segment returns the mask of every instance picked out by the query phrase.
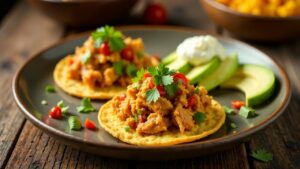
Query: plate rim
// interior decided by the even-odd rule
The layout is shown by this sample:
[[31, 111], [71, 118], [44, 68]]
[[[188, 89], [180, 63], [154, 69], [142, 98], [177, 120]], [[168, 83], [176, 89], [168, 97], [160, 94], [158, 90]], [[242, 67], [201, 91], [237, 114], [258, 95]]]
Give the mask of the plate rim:
[[118, 145], [114, 144], [107, 143], [103, 143], [88, 141], [71, 134], [66, 133], [48, 125], [45, 123], [37, 119], [26, 107], [19, 95], [17, 91], [17, 83], [20, 78], [20, 74], [29, 63], [36, 58], [40, 56], [45, 52], [51, 49], [59, 46], [63, 44], [83, 37], [89, 34], [91, 31], [76, 34], [69, 37], [64, 38], [35, 54], [31, 55], [16, 72], [13, 78], [12, 85], [12, 90], [14, 99], [18, 106], [21, 111], [29, 121], [33, 123], [36, 127], [49, 134], [55, 137], [57, 137], [63, 140], [68, 140], [74, 143], [79, 144], [83, 144], [91, 146], [102, 147], [113, 149], [132, 150], [156, 150], [165, 151], [177, 149], [189, 149], [205, 147], [207, 148], [224, 144], [237, 142], [265, 128], [275, 121], [284, 111], [288, 105], [291, 98], [292, 91], [291, 90], [291, 84], [287, 74], [283, 67], [274, 60], [268, 55], [255, 47], [246, 43], [229, 37], [225, 37], [217, 34], [210, 31], [206, 31], [188, 27], [178, 26], [155, 26], [133, 25], [125, 26], [116, 26], [117, 29], [122, 31], [147, 30], [169, 30], [185, 32], [191, 32], [197, 34], [210, 34], [218, 38], [226, 41], [230, 41], [234, 43], [238, 43], [248, 48], [250, 48], [263, 55], [274, 65], [278, 68], [280, 74], [286, 83], [286, 93], [283, 101], [277, 109], [270, 114], [270, 116], [257, 125], [253, 127], [228, 135], [222, 137], [206, 140], [169, 146], [157, 147], [159, 146], [139, 146], [127, 144]]

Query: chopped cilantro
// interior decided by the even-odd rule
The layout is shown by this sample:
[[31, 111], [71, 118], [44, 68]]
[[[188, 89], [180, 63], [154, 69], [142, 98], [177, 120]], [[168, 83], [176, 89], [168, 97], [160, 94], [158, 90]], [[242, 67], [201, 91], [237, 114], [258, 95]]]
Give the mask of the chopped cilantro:
[[137, 68], [134, 64], [130, 64], [126, 67], [126, 71], [127, 75], [129, 75], [131, 77], [135, 77], [137, 73]]
[[41, 103], [43, 105], [48, 105], [48, 102], [46, 100], [42, 100]]
[[51, 85], [47, 85], [45, 88], [45, 91], [49, 93], [55, 93], [56, 92], [55, 87]]
[[135, 114], [134, 117], [134, 121], [137, 122], [138, 122], [138, 115]]
[[240, 108], [239, 115], [241, 115], [243, 117], [247, 118], [251, 118], [257, 116], [255, 109], [248, 107], [243, 106]]
[[148, 68], [148, 70], [149, 74], [153, 76], [157, 75], [158, 72], [157, 71], [156, 67], [152, 66]]
[[127, 133], [128, 132], [130, 131], [130, 127], [129, 126], [125, 126], [124, 129]]
[[162, 82], [164, 86], [169, 85], [173, 83], [173, 77], [170, 75], [166, 75], [162, 76]]
[[230, 122], [230, 128], [235, 129], [237, 128], [237, 125], [236, 124], [232, 122], [231, 124]]
[[230, 115], [234, 114], [234, 109], [230, 108], [227, 106], [223, 106], [223, 108], [226, 114]]
[[196, 122], [198, 124], [205, 121], [206, 117], [204, 113], [200, 112], [196, 112], [193, 116], [193, 118]]
[[115, 71], [117, 74], [117, 75], [122, 76], [123, 74], [124, 62], [122, 61], [117, 61], [119, 62], [115, 62], [113, 63], [113, 67]]
[[252, 156], [254, 158], [263, 162], [268, 162], [272, 160], [273, 160], [273, 154], [269, 152], [268, 152], [264, 149], [258, 149], [260, 150], [256, 150], [252, 152], [251, 152], [250, 156]]
[[80, 130], [82, 127], [79, 117], [75, 116], [70, 116], [68, 119], [69, 128], [72, 130]]
[[143, 58], [145, 54], [141, 52], [137, 52], [137, 56], [139, 60], [140, 59]]
[[80, 61], [84, 64], [85, 64], [89, 61], [91, 57], [91, 53], [89, 49], [88, 49], [84, 52], [86, 53], [83, 53], [80, 57]]
[[195, 94], [199, 94], [200, 91], [199, 86], [197, 86], [194, 91]]
[[121, 51], [125, 46], [124, 40], [122, 39], [122, 35], [123, 36], [121, 32], [114, 29], [114, 27], [106, 25], [106, 26], [99, 28], [94, 32], [91, 35], [94, 41], [94, 45], [98, 48], [104, 41], [107, 41], [109, 45], [109, 48], [114, 51]]
[[143, 68], [141, 69], [136, 73], [136, 78], [135, 76], [132, 80], [133, 82], [137, 82], [142, 79], [145, 73], [145, 71]]
[[95, 111], [95, 108], [93, 107], [89, 98], [83, 98], [81, 101], [81, 105], [76, 108], [77, 110], [77, 112], [82, 113], [87, 113]]
[[146, 98], [147, 102], [151, 103], [152, 102], [156, 102], [160, 96], [159, 91], [155, 88], [153, 89], [149, 89], [151, 90], [146, 91]]
[[172, 97], [175, 96], [176, 92], [177, 94], [178, 89], [177, 85], [173, 83], [165, 86], [164, 87], [165, 89], [168, 95], [168, 96]]
[[64, 102], [62, 101], [64, 100], [62, 100], [58, 102], [57, 105], [58, 106], [61, 108], [62, 114], [66, 115], [69, 109], [69, 106], [65, 106]]

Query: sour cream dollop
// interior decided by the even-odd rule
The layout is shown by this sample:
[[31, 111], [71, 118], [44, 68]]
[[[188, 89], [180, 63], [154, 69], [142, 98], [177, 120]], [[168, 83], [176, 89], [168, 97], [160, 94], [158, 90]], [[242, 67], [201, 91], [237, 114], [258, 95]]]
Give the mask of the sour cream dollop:
[[179, 59], [188, 60], [192, 65], [196, 66], [202, 64], [210, 60], [215, 56], [219, 56], [222, 60], [225, 56], [225, 50], [221, 43], [215, 38], [213, 36], [207, 35], [205, 36], [196, 36], [185, 39], [177, 48], [176, 51], [177, 56]]

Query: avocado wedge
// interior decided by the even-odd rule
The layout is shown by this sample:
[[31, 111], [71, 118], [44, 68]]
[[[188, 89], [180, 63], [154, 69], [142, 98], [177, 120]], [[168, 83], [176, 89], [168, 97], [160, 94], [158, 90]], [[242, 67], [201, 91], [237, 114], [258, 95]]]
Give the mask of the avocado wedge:
[[253, 106], [258, 105], [262, 103], [268, 99], [272, 94], [274, 90], [275, 84], [275, 76], [273, 72], [268, 68], [260, 65], [250, 64], [244, 64], [246, 65], [241, 65], [233, 76], [228, 80], [221, 85], [222, 88], [231, 88], [241, 90], [244, 94], [245, 92], [246, 100], [246, 105], [249, 106]]
[[212, 73], [219, 65], [220, 63], [220, 59], [217, 57], [215, 57], [207, 63], [204, 64], [193, 68], [190, 72], [188, 72], [186, 76], [190, 81], [191, 84], [195, 84], [200, 80], [206, 77]]
[[176, 52], [174, 52], [170, 54], [169, 55], [162, 59], [161, 63], [165, 65], [167, 65], [171, 63], [176, 60], [177, 56], [176, 57]]
[[192, 68], [191, 64], [187, 61], [185, 60], [177, 59], [171, 63], [167, 65], [168, 68], [179, 71], [180, 72], [185, 74], [190, 71], [191, 67]]
[[221, 63], [210, 75], [205, 78], [201, 79], [198, 83], [199, 85], [203, 86], [209, 91], [213, 89], [221, 84], [227, 80], [234, 74], [238, 67], [238, 57], [235, 53], [233, 56], [229, 56], [224, 59]]

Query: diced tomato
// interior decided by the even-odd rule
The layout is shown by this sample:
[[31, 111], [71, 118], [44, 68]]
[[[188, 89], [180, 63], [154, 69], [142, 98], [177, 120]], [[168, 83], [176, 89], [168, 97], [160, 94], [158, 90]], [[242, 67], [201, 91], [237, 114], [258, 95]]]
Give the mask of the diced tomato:
[[144, 78], [152, 77], [149, 72], [147, 72], [144, 74]]
[[131, 47], [127, 47], [123, 49], [122, 50], [120, 54], [122, 59], [130, 61], [133, 61], [135, 56], [135, 54], [132, 48]]
[[182, 73], [175, 73], [173, 76], [175, 82], [180, 82], [186, 86], [188, 85], [189, 81], [186, 76]]
[[146, 23], [151, 24], [162, 24], [166, 22], [167, 18], [167, 13], [165, 8], [162, 4], [158, 3], [150, 3], [146, 8], [143, 15], [144, 18]]
[[125, 94], [121, 94], [119, 97], [119, 98], [121, 101], [125, 100], [127, 95], [124, 93]]
[[237, 100], [234, 100], [231, 102], [231, 106], [236, 109], [239, 109], [243, 106], [245, 106], [245, 102]]
[[163, 86], [162, 85], [158, 85], [157, 88], [159, 92], [160, 96], [165, 97], [166, 96], [166, 92]]
[[192, 107], [191, 108], [195, 106], [197, 103], [196, 97], [194, 95], [189, 98], [188, 99], [188, 107]]
[[85, 121], [85, 126], [87, 129], [94, 130], [97, 128], [94, 122], [87, 118]]
[[68, 63], [70, 65], [72, 65], [74, 62], [73, 58], [69, 58]]
[[58, 106], [54, 106], [54, 108], [53, 106], [49, 112], [49, 117], [56, 119], [61, 119], [63, 117], [62, 114], [61, 108]]
[[144, 123], [146, 120], [147, 119], [145, 115], [139, 115], [138, 118], [138, 122], [140, 123]]
[[107, 56], [111, 54], [111, 53], [108, 42], [107, 43], [106, 41], [102, 43], [99, 49], [99, 53], [104, 55]]

